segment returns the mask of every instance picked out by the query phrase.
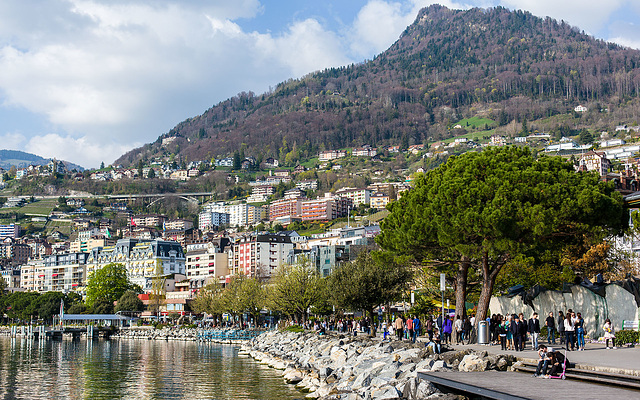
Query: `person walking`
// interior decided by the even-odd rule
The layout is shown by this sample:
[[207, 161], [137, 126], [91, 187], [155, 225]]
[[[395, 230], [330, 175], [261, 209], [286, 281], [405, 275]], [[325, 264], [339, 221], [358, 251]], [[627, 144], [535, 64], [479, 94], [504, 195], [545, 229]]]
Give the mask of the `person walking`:
[[528, 331], [531, 337], [532, 345], [532, 350], [536, 351], [538, 348], [538, 339], [540, 332], [540, 322], [538, 319], [538, 314], [534, 312], [532, 317], [528, 323]]
[[585, 343], [584, 337], [585, 333], [584, 324], [584, 320], [581, 315], [581, 313], [577, 313], [576, 321], [574, 327], [575, 325], [575, 330], [576, 334], [577, 344], [576, 346], [578, 351], [584, 351]]
[[467, 342], [467, 344], [471, 344], [471, 336], [472, 326], [469, 318], [465, 316], [463, 323], [463, 343], [465, 339]]
[[449, 316], [445, 316], [445, 320], [443, 322], [444, 343], [451, 343], [451, 339], [453, 327], [453, 325], [452, 321]]
[[434, 324], [433, 320], [431, 316], [428, 316], [425, 325], [426, 331], [428, 335], [429, 339], [430, 343], [431, 342], [433, 338], [434, 328]]
[[463, 324], [461, 319], [459, 315], [456, 318], [454, 325], [454, 328], [456, 336], [455, 335], [456, 340], [456, 344], [459, 344], [462, 340]]
[[417, 315], [414, 315], [413, 324], [413, 334], [412, 341], [414, 344], [419, 336], [420, 336], [422, 327], [421, 322]]
[[501, 348], [504, 351], [508, 350], [507, 349], [507, 336], [508, 332], [507, 321], [506, 319], [502, 321], [499, 323], [497, 330], [500, 342]]
[[567, 312], [564, 322], [565, 339], [566, 349], [567, 351], [571, 350], [572, 352], [574, 349], [574, 341], [575, 329], [574, 322], [572, 318], [572, 313]]
[[603, 327], [604, 332], [604, 336], [606, 343], [606, 349], [610, 349], [609, 345], [609, 341], [611, 338], [612, 342], [613, 349], [616, 349], [616, 343], [615, 339], [616, 339], [613, 325], [610, 320], [611, 319], [607, 318]]
[[556, 328], [555, 319], [553, 316], [553, 312], [549, 312], [549, 314], [545, 321], [545, 325], [547, 328], [547, 340], [548, 344], [554, 344], [555, 346], [555, 336]]
[[512, 315], [508, 315], [505, 320], [506, 337], [507, 347], [508, 350], [514, 350], [514, 345], [513, 334], [511, 328], [513, 321]]
[[410, 315], [407, 319], [406, 321], [407, 337], [409, 340], [413, 340], [413, 335], [414, 331], [413, 320]]
[[521, 333], [523, 327], [523, 323], [520, 320], [519, 316], [514, 314], [513, 322], [510, 327], [512, 334], [514, 342], [515, 347], [515, 351], [519, 351], [523, 350], [522, 334]]
[[396, 332], [397, 338], [398, 340], [402, 340], [403, 334], [403, 329], [404, 325], [402, 317], [399, 314], [395, 321], [394, 325]]
[[561, 346], [564, 342], [565, 337], [564, 328], [564, 321], [565, 319], [564, 315], [562, 311], [558, 311], [557, 323], [557, 327], [558, 335], [560, 339], [560, 344]]

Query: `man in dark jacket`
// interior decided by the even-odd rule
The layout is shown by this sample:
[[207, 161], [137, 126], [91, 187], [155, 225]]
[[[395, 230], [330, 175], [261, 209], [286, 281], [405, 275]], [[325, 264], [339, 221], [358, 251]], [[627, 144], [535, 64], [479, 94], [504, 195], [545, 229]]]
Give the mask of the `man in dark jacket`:
[[555, 332], [556, 330], [555, 319], [553, 316], [553, 312], [549, 312], [549, 316], [546, 318], [545, 325], [547, 328], [547, 340], [548, 344], [554, 344], [555, 346]]
[[524, 328], [526, 333], [526, 329], [518, 316], [514, 314], [514, 319], [512, 324], [510, 325], [510, 329], [513, 337], [514, 343], [515, 351], [522, 351], [523, 345], [522, 337], [521, 333]]
[[538, 348], [538, 339], [540, 332], [540, 322], [538, 318], [538, 314], [534, 313], [532, 317], [528, 322], [528, 331], [530, 335], [532, 343], [532, 350], [536, 351]]

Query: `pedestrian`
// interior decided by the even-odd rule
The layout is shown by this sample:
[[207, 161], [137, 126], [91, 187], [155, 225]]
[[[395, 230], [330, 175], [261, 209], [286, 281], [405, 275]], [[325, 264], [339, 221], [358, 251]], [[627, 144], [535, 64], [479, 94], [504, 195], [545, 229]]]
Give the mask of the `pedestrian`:
[[413, 326], [413, 320], [410, 315], [406, 320], [406, 324], [407, 334], [409, 340], [413, 340], [414, 327]]
[[577, 342], [577, 346], [576, 346], [578, 351], [584, 351], [585, 343], [584, 337], [585, 333], [584, 324], [584, 320], [581, 315], [581, 313], [577, 313], [575, 328]]
[[497, 330], [500, 342], [501, 348], [504, 351], [508, 350], [507, 349], [507, 340], [508, 328], [507, 321], [505, 318], [505, 320], [501, 322], [498, 326]]
[[402, 340], [403, 334], [403, 329], [404, 325], [402, 317], [399, 314], [395, 321], [395, 327], [397, 338], [398, 340]]
[[538, 319], [538, 314], [534, 312], [532, 317], [528, 323], [528, 331], [531, 337], [532, 345], [532, 350], [538, 350], [538, 339], [540, 332], [540, 323]]
[[450, 317], [449, 316], [445, 316], [445, 320], [443, 322], [444, 325], [443, 330], [444, 335], [443, 336], [443, 342], [446, 343], [450, 344], [451, 343], [451, 339], [453, 327], [453, 323]]
[[426, 321], [425, 326], [429, 339], [429, 341], [432, 341], [433, 337], [434, 329], [434, 324], [433, 320], [431, 316], [428, 316]]
[[569, 350], [574, 351], [574, 341], [575, 329], [574, 322], [572, 318], [572, 313], [568, 311], [565, 318], [564, 323], [565, 338], [566, 350], [569, 351]]
[[471, 344], [471, 334], [472, 328], [470, 320], [468, 317], [465, 317], [463, 323], [463, 343], [465, 339], [467, 342], [467, 344]]
[[549, 312], [549, 314], [547, 318], [546, 317], [545, 325], [547, 328], [547, 340], [548, 344], [554, 344], [555, 346], [555, 334], [556, 330], [555, 319], [553, 316], [553, 312]]
[[463, 325], [460, 315], [457, 315], [456, 318], [454, 325], [456, 336], [456, 344], [460, 343], [462, 339]]
[[415, 343], [418, 337], [420, 336], [422, 327], [421, 322], [417, 315], [414, 315], [413, 324], [413, 338], [412, 342]]
[[522, 338], [521, 331], [523, 327], [523, 323], [520, 320], [519, 316], [514, 314], [513, 317], [513, 322], [511, 325], [510, 330], [511, 330], [514, 342], [515, 351], [521, 351], [523, 348]]
[[615, 339], [616, 339], [613, 325], [610, 320], [611, 319], [607, 318], [603, 327], [604, 332], [604, 336], [606, 343], [606, 349], [610, 349], [609, 345], [609, 341], [611, 338], [612, 342], [613, 349], [616, 349], [616, 343]]
[[505, 326], [507, 333], [506, 332], [507, 349], [510, 350], [514, 350], [514, 345], [513, 334], [511, 330], [511, 326], [513, 323], [513, 319], [512, 315], [508, 315], [506, 318]]
[[564, 321], [565, 319], [564, 315], [562, 311], [558, 311], [557, 323], [557, 327], [558, 335], [560, 339], [560, 344], [561, 346], [564, 342], [565, 338], [564, 329]]

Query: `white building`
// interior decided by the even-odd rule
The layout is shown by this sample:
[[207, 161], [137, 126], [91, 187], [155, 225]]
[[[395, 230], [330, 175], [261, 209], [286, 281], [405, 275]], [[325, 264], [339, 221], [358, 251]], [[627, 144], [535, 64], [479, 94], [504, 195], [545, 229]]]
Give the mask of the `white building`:
[[224, 283], [229, 274], [228, 263], [228, 254], [225, 249], [229, 244], [228, 239], [222, 238], [215, 241], [200, 243], [195, 243], [187, 245], [186, 260], [186, 275], [190, 282], [190, 289], [194, 292], [207, 285], [215, 282]]

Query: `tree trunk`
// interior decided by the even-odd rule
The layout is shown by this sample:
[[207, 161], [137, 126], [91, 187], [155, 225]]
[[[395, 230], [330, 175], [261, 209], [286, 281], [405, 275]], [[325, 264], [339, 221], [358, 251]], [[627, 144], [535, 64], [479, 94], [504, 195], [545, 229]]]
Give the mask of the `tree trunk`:
[[466, 316], [466, 309], [465, 305], [467, 292], [467, 281], [469, 265], [470, 262], [468, 257], [463, 256], [458, 266], [456, 280], [456, 308], [455, 312], [456, 318], [459, 317], [462, 319]]
[[375, 325], [374, 320], [374, 308], [371, 308], [367, 310], [368, 316], [369, 314], [370, 326], [369, 325], [370, 332], [369, 337], [375, 337], [376, 333]]
[[478, 307], [476, 315], [476, 321], [487, 319], [487, 314], [489, 310], [489, 304], [496, 278], [502, 268], [502, 265], [496, 265], [492, 270], [490, 267], [487, 253], [483, 254], [482, 267], [482, 276], [483, 282], [478, 303]]

